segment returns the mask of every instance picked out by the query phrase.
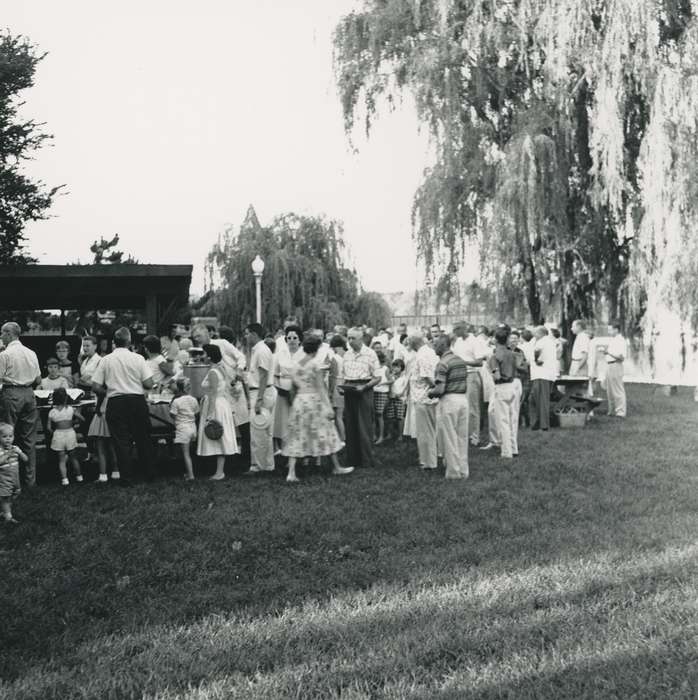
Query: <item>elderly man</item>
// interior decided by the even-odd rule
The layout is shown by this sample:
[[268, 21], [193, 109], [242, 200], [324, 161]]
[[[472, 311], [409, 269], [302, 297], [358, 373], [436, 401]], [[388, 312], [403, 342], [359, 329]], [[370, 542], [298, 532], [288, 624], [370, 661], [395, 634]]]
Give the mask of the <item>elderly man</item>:
[[373, 446], [373, 419], [374, 403], [373, 388], [380, 380], [376, 375], [379, 365], [378, 359], [375, 352], [363, 343], [364, 334], [362, 328], [354, 327], [348, 333], [348, 348], [343, 358], [343, 389], [345, 401], [344, 415], [346, 438], [347, 464], [356, 467], [374, 467]]
[[261, 324], [253, 323], [245, 328], [245, 341], [250, 353], [250, 361], [248, 375], [250, 409], [256, 416], [265, 415], [269, 420], [252, 418], [250, 429], [251, 453], [251, 465], [248, 474], [273, 471], [275, 467], [273, 441], [273, 418], [277, 395], [277, 391], [273, 384], [274, 374], [274, 356], [265, 341], [265, 331]]
[[468, 389], [467, 394], [469, 406], [469, 419], [470, 441], [473, 446], [477, 446], [480, 441], [480, 421], [481, 403], [483, 399], [483, 388], [481, 370], [485, 361], [491, 353], [487, 344], [474, 334], [473, 329], [463, 322], [454, 327], [455, 340], [453, 344], [453, 352], [463, 360], [468, 368]]
[[445, 478], [467, 478], [469, 474], [468, 459], [468, 430], [469, 408], [467, 397], [467, 376], [468, 368], [465, 362], [450, 349], [450, 338], [446, 335], [441, 335], [434, 342], [434, 351], [440, 359], [436, 367], [434, 386], [427, 394], [432, 398], [438, 398], [437, 416], [446, 471]]
[[130, 486], [133, 470], [131, 451], [132, 445], [135, 441], [141, 471], [148, 479], [152, 478], [153, 472], [154, 453], [150, 435], [151, 429], [150, 417], [145, 397], [145, 391], [153, 387], [152, 372], [141, 354], [130, 351], [131, 339], [130, 331], [125, 327], [121, 327], [114, 334], [114, 351], [102, 358], [92, 377], [92, 387], [96, 393], [107, 395], [106, 421], [113, 440], [119, 468], [121, 486]]
[[421, 333], [410, 336], [409, 343], [410, 348], [416, 353], [414, 363], [409, 382], [409, 390], [415, 413], [415, 424], [420, 468], [427, 470], [437, 468], [436, 406], [439, 400], [428, 395], [430, 391], [435, 385], [435, 373], [439, 358]]
[[36, 482], [36, 456], [35, 447], [38, 422], [38, 412], [33, 391], [34, 387], [41, 383], [41, 375], [37, 356], [33, 351], [22, 344], [19, 339], [21, 328], [17, 323], [7, 322], [0, 329], [0, 338], [5, 348], [0, 354], [0, 421], [13, 425], [17, 447], [28, 457], [27, 463], [23, 463], [22, 478], [25, 485], [32, 488]]
[[531, 389], [529, 401], [529, 411], [532, 431], [540, 429], [547, 431], [550, 426], [550, 399], [553, 384], [557, 377], [557, 352], [554, 338], [550, 336], [545, 326], [537, 326], [534, 332], [535, 341], [534, 350], [534, 361], [530, 368], [531, 384]]
[[578, 319], [573, 322], [571, 329], [575, 339], [572, 347], [571, 356], [571, 361], [569, 371], [569, 376], [589, 376], [590, 373], [589, 360], [591, 341], [590, 337], [586, 331], [586, 323], [582, 320]]

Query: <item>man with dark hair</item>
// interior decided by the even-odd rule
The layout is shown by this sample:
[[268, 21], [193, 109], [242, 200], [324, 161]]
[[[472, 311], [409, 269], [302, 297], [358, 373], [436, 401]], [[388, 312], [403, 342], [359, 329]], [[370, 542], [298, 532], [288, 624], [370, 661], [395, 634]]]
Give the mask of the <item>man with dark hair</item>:
[[250, 352], [249, 377], [249, 390], [250, 408], [254, 415], [251, 420], [250, 432], [251, 448], [251, 465], [248, 473], [257, 473], [263, 471], [273, 471], [275, 467], [273, 443], [273, 417], [277, 394], [273, 381], [274, 359], [272, 352], [264, 341], [266, 335], [261, 323], [251, 323], [246, 327], [244, 335], [247, 347]]
[[532, 383], [529, 402], [531, 426], [532, 430], [540, 430], [547, 431], [550, 426], [550, 400], [552, 388], [557, 376], [557, 360], [555, 342], [544, 325], [536, 327], [534, 334], [536, 338], [533, 355], [533, 363], [530, 368], [530, 372]]
[[487, 361], [494, 380], [494, 395], [492, 399], [493, 410], [490, 415], [495, 424], [493, 432], [499, 437], [501, 446], [501, 456], [506, 459], [510, 459], [518, 454], [518, 431], [519, 395], [515, 389], [514, 382], [517, 372], [516, 358], [513, 351], [508, 348], [509, 334], [509, 327], [503, 327], [496, 330], [495, 335], [496, 346], [493, 354]]
[[569, 376], [589, 376], [589, 358], [591, 342], [590, 336], [586, 331], [586, 324], [582, 319], [577, 319], [572, 324], [571, 330], [575, 338], [571, 354], [572, 356], [569, 371]]
[[120, 485], [131, 486], [132, 468], [131, 446], [135, 441], [141, 470], [147, 478], [151, 478], [153, 473], [153, 448], [150, 435], [151, 428], [150, 417], [145, 397], [145, 391], [153, 387], [152, 373], [142, 355], [130, 351], [131, 335], [128, 328], [121, 327], [114, 334], [114, 349], [112, 353], [102, 358], [92, 377], [92, 386], [95, 392], [107, 396], [106, 420], [114, 443], [120, 474]]
[[0, 355], [0, 421], [13, 426], [17, 445], [28, 458], [27, 462], [22, 462], [22, 468], [25, 485], [31, 487], [36, 483], [35, 467], [36, 463], [35, 444], [39, 417], [33, 389], [41, 383], [41, 373], [36, 353], [22, 344], [20, 338], [21, 328], [16, 322], [7, 322], [0, 329], [0, 339], [5, 348]]

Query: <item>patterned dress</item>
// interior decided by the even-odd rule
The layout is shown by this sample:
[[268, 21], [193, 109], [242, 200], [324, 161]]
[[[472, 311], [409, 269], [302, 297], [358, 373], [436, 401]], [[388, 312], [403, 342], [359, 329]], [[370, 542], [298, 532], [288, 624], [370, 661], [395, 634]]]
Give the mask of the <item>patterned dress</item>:
[[321, 389], [324, 384], [323, 369], [314, 357], [303, 363], [299, 363], [294, 369], [292, 377], [297, 392], [290, 410], [286, 440], [283, 447], [283, 455], [290, 457], [317, 457], [336, 454], [343, 446], [336, 429], [333, 419], [328, 419], [327, 415], [329, 408], [326, 395]]

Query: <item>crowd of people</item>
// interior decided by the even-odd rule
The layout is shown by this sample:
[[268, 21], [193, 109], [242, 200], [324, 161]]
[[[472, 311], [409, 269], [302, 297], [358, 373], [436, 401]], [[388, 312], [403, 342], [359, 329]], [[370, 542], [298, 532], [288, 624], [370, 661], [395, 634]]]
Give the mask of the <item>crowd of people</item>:
[[[0, 500], [4, 522], [15, 522], [11, 505], [23, 486], [36, 484], [36, 439], [40, 424], [52, 452], [56, 453], [61, 485], [69, 486], [68, 464], [76, 482], [84, 479], [76, 455], [78, 426], [99, 464], [98, 483], [130, 485], [137, 472], [147, 480], [153, 479], [154, 453], [147, 395], [167, 396], [174, 432], [173, 442], [180, 447], [186, 480], [193, 480], [195, 458], [214, 458], [216, 467], [211, 479], [224, 480], [227, 457], [240, 454], [250, 475], [273, 471], [279, 456], [285, 457], [288, 482], [298, 482], [297, 460], [319, 461], [329, 456], [334, 476], [376, 466], [374, 447], [390, 440], [416, 439], [419, 469], [436, 470], [442, 457], [446, 479], [468, 478], [468, 449], [497, 450], [505, 461], [517, 457], [520, 426], [546, 431], [550, 426], [550, 399], [554, 383], [563, 370], [564, 343], [556, 329], [543, 326], [518, 330], [502, 324], [491, 330], [460, 323], [448, 334], [437, 325], [409, 333], [403, 324], [394, 330], [336, 326], [329, 333], [319, 329], [303, 330], [294, 319], [287, 319], [283, 329], [270, 336], [259, 323], [248, 324], [239, 340], [231, 328], [193, 325], [190, 337], [145, 337], [139, 349], [127, 327], [114, 331], [112, 351], [100, 353], [95, 337], [83, 337], [79, 358], [70, 358], [70, 344], [59, 340], [42, 376], [36, 353], [20, 342], [20, 325], [10, 321], [0, 329]], [[624, 417], [626, 412], [622, 365], [628, 349], [616, 323], [604, 351], [609, 414]], [[593, 378], [590, 338], [583, 321], [574, 321], [569, 375]], [[90, 416], [72, 406], [69, 392], [73, 387], [96, 396]], [[44, 418], [38, 411], [34, 388], [52, 392], [52, 406]], [[192, 364], [208, 368], [195, 398], [188, 370]], [[345, 466], [338, 457], [343, 448]]]

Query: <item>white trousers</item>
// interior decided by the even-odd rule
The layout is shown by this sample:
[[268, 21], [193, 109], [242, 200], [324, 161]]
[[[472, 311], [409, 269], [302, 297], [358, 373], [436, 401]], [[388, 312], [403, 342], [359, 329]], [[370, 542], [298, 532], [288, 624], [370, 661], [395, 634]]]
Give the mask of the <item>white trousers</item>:
[[509, 458], [518, 453], [518, 418], [520, 402], [520, 395], [513, 381], [512, 383], [500, 384], [495, 385], [494, 402], [494, 416], [500, 441], [502, 456]]
[[[254, 425], [254, 421], [251, 421], [250, 428], [251, 458], [251, 466], [263, 471], [273, 471], [275, 467], [273, 441], [274, 411], [277, 395], [276, 389], [272, 386], [266, 388], [261, 405], [271, 413], [271, 419], [267, 428], [261, 430]], [[259, 393], [257, 389], [250, 389], [249, 393], [251, 409], [250, 414], [254, 414], [256, 401]]]
[[605, 381], [605, 388], [607, 393], [608, 407], [608, 415], [612, 415], [622, 417], [626, 417], [626, 394], [623, 381], [624, 370], [622, 362], [608, 363]]
[[446, 394], [440, 398], [437, 411], [437, 417], [446, 471], [445, 478], [467, 478], [469, 474], [468, 455], [468, 444], [469, 402], [466, 394]]
[[436, 404], [426, 404], [414, 402], [417, 444], [419, 456], [420, 465], [427, 468], [437, 468], [437, 443], [436, 420]]

